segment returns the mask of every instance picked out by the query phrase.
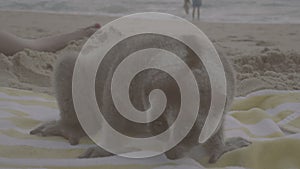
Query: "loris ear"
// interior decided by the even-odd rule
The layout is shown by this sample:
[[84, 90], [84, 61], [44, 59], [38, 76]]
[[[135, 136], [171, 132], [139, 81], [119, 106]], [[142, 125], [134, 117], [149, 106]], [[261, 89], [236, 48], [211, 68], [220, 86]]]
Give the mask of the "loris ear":
[[[191, 69], [196, 68], [204, 64], [199, 64], [199, 60], [198, 60], [199, 58], [196, 53], [192, 49], [185, 45], [184, 52], [186, 53], [184, 58], [182, 58], [184, 61]], [[193, 36], [189, 35], [186, 35], [181, 37], [183, 41], [186, 41], [194, 44], [198, 44], [198, 43], [197, 39]], [[199, 47], [201, 47], [200, 45], [199, 43]]]

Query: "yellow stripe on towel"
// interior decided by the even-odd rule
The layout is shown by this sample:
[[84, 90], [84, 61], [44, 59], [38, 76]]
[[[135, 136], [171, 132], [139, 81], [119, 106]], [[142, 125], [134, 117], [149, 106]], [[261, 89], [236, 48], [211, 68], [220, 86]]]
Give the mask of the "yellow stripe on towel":
[[[295, 133], [300, 132], [300, 112], [297, 108], [300, 104], [300, 91], [261, 91], [255, 92], [245, 97], [237, 98], [234, 102], [232, 112], [226, 115], [225, 135], [233, 135], [238, 136], [242, 135], [254, 141], [250, 146], [226, 153], [214, 165], [203, 163], [206, 167], [217, 167], [220, 169], [234, 169], [229, 166], [234, 166], [240, 169], [248, 168], [255, 169], [292, 169], [300, 168], [300, 134], [287, 134], [284, 130]], [[106, 164], [92, 165], [88, 162], [84, 160], [80, 161], [81, 166], [77, 166], [70, 162], [71, 166], [55, 161], [57, 159], [78, 161], [77, 156], [84, 152], [86, 148], [93, 144], [89, 139], [83, 139], [78, 146], [69, 146], [68, 142], [61, 137], [42, 137], [29, 135], [28, 132], [35, 127], [44, 122], [58, 118], [58, 112], [56, 103], [54, 97], [29, 91], [20, 90], [0, 87], [0, 104], [5, 105], [0, 110], [5, 113], [0, 119], [4, 123], [0, 124], [0, 139], [2, 138], [0, 146], [0, 168], [36, 168], [71, 169], [77, 168], [106, 169], [144, 169], [161, 168], [172, 169], [178, 167], [177, 169], [190, 168], [186, 166], [196, 166], [185, 161], [183, 168], [178, 164], [168, 162], [157, 165], [128, 164], [118, 165], [114, 164], [115, 159], [111, 158], [112, 164]], [[45, 165], [32, 165], [32, 161], [38, 162], [43, 159], [50, 164]], [[14, 162], [25, 162], [21, 160], [25, 160], [26, 165], [17, 164]], [[289, 102], [295, 105], [292, 110], [289, 106]], [[18, 108], [14, 107], [17, 104]]]
[[41, 148], [32, 146], [28, 146], [16, 145], [12, 146], [4, 145], [0, 145], [0, 157], [11, 158], [20, 158], [37, 159], [50, 158], [57, 159], [55, 158], [65, 159], [72, 158], [76, 158], [82, 153], [86, 150], [77, 148], [69, 149], [59, 149]]

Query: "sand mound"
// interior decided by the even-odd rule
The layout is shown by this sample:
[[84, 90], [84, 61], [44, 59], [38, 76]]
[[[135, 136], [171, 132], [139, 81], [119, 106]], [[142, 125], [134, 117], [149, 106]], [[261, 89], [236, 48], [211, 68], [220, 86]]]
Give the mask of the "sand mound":
[[72, 52], [76, 51], [79, 53], [81, 47], [85, 40], [81, 40], [79, 41], [74, 41], [69, 44], [66, 48], [56, 53], [42, 52], [26, 49], [23, 51], [19, 52], [12, 56], [6, 56], [0, 53], [0, 86], [13, 87], [23, 89], [30, 90], [52, 94], [53, 94], [52, 88], [51, 77], [53, 73], [55, 63], [58, 57], [64, 53]]
[[[234, 56], [231, 60], [236, 73], [237, 83], [237, 95], [244, 95], [252, 91], [263, 89], [274, 89], [291, 90], [300, 89], [300, 54], [295, 52], [283, 52], [278, 49], [266, 49], [257, 54], [245, 56]], [[64, 49], [56, 53], [40, 52], [27, 49], [23, 51], [19, 52], [12, 56], [6, 56], [0, 53], [0, 85], [41, 92], [53, 94], [53, 91], [51, 87], [51, 79], [56, 59], [62, 54], [70, 52], [79, 52], [84, 41], [84, 40], [80, 41], [76, 41], [72, 42]]]
[[253, 56], [249, 56], [237, 57], [233, 59], [234, 67], [237, 73], [236, 75], [237, 79], [238, 86], [237, 93], [241, 94], [245, 94], [247, 88], [251, 91], [260, 89], [264, 89], [268, 88], [286, 90], [300, 90], [300, 66], [300, 54], [292, 51], [290, 52], [282, 52], [278, 49], [272, 49], [266, 50], [264, 49], [260, 54]]

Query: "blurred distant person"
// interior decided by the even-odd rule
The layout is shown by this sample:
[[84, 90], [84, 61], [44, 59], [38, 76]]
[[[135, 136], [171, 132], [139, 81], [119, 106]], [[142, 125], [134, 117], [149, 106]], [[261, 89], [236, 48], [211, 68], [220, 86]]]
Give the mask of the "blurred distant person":
[[188, 15], [189, 13], [190, 3], [191, 5], [190, 0], [184, 0], [184, 4], [183, 8], [184, 8], [186, 14]]
[[195, 12], [197, 8], [197, 18], [199, 21], [200, 17], [200, 8], [202, 4], [202, 0], [192, 0], [193, 11], [192, 14], [194, 20], [195, 16]]

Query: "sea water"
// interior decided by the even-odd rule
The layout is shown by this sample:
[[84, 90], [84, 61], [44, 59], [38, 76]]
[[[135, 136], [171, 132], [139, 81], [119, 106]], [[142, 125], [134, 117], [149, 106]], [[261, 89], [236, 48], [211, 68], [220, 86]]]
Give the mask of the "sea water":
[[[0, 0], [0, 10], [16, 10], [63, 13], [82, 14], [117, 16], [123, 16], [129, 14], [140, 12], [163, 12], [176, 15], [184, 18], [191, 19], [191, 15], [185, 15], [183, 8], [183, 0]], [[227, 22], [250, 23], [300, 23], [300, 0], [202, 0], [203, 4], [201, 8], [201, 20], [209, 22]]]

